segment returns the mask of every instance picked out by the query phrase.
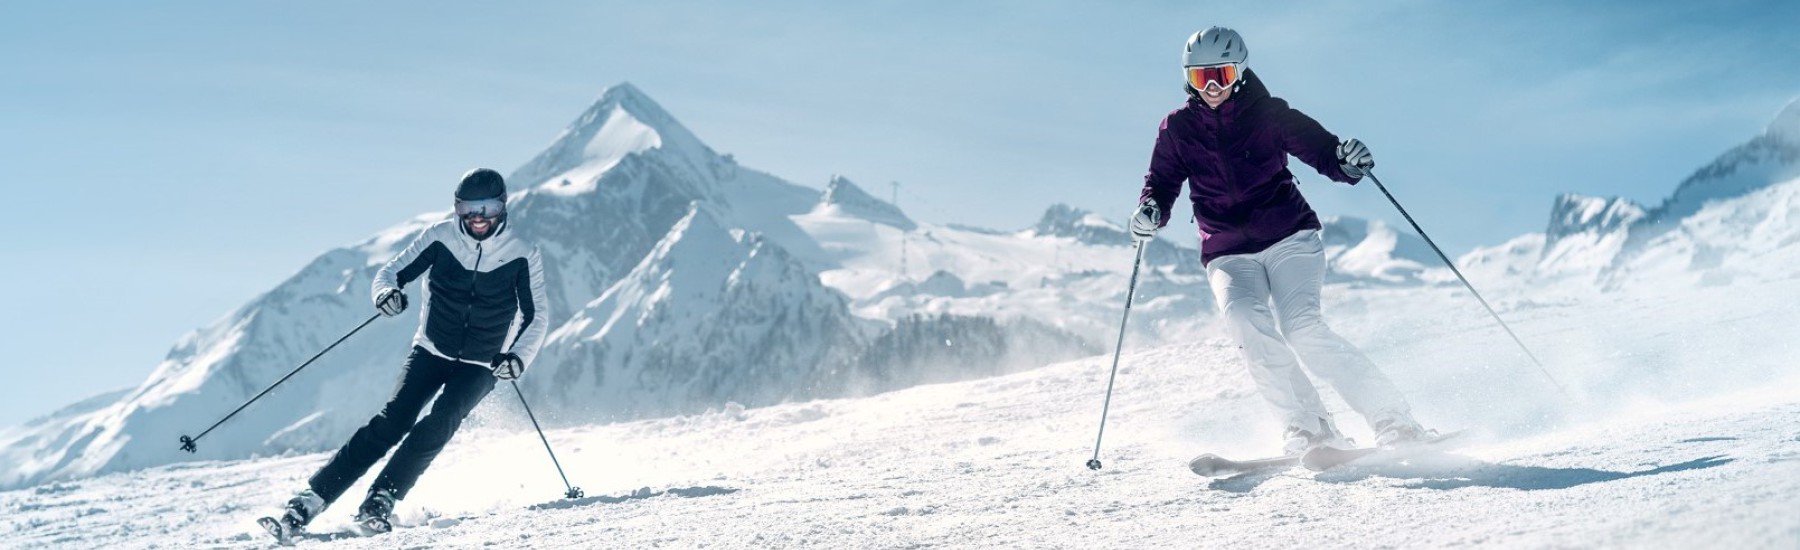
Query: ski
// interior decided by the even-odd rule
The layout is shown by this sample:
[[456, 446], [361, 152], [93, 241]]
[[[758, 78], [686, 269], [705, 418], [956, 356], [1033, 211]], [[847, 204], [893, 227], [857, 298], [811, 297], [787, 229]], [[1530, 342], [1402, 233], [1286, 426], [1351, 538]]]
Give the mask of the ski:
[[1308, 451], [1299, 458], [1299, 464], [1310, 470], [1320, 472], [1343, 466], [1369, 457], [1393, 453], [1402, 453], [1440, 444], [1462, 434], [1467, 430], [1457, 430], [1450, 432], [1431, 435], [1406, 445], [1397, 447], [1340, 448], [1328, 446], [1317, 447]]
[[[438, 526], [440, 521], [445, 525], [455, 525], [478, 517], [470, 515], [448, 517], [428, 514], [422, 524], [393, 524], [393, 517], [363, 516], [359, 514], [346, 525], [340, 525], [324, 531], [310, 531], [303, 527], [290, 526], [281, 516], [260, 517], [255, 521], [282, 546], [292, 546], [303, 541], [326, 542], [376, 536], [392, 532], [396, 527], [406, 529], [423, 525]], [[559, 500], [528, 506], [528, 510], [561, 509], [606, 501], [609, 497], [595, 497], [591, 499]], [[704, 496], [690, 493], [683, 489], [671, 489], [667, 491], [642, 491], [619, 499], [644, 498], [655, 495], [672, 494], [683, 496]], [[725, 494], [737, 490], [723, 490]]]
[[356, 523], [357, 529], [362, 536], [370, 536], [387, 533], [392, 530], [392, 525], [389, 519], [384, 517], [370, 517], [368, 518], [359, 518]]
[[323, 532], [312, 532], [300, 527], [291, 526], [279, 517], [261, 517], [255, 521], [282, 546], [292, 546], [301, 540], [318, 541], [332, 541], [353, 538], [368, 537], [391, 532], [393, 527], [390, 518], [359, 518], [349, 525], [349, 529]]
[[1227, 477], [1262, 470], [1293, 467], [1299, 463], [1301, 456], [1283, 456], [1244, 460], [1235, 460], [1212, 454], [1204, 454], [1190, 461], [1189, 469], [1198, 476], [1213, 478]]
[[363, 522], [352, 523], [347, 529], [317, 532], [291, 528], [286, 527], [279, 518], [269, 517], [257, 518], [257, 523], [265, 529], [282, 546], [292, 546], [301, 541], [328, 542], [348, 539], [369, 537], [383, 533], [388, 531], [375, 532]]
[[256, 520], [259, 525], [272, 536], [276, 539], [279, 544], [283, 546], [290, 546], [294, 544], [294, 538], [298, 534], [298, 530], [290, 527], [283, 521], [278, 518], [272, 517], [261, 517]]

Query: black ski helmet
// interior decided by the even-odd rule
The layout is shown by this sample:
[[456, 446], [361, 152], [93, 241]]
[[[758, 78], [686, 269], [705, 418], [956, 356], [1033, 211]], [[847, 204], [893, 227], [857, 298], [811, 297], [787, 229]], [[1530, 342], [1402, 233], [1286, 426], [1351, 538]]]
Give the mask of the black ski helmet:
[[[465, 173], [458, 185], [455, 194], [455, 212], [460, 227], [464, 233], [479, 241], [499, 234], [504, 230], [506, 223], [506, 189], [503, 177], [492, 169], [478, 168]], [[485, 217], [491, 220], [492, 226], [486, 234], [477, 236], [470, 230], [467, 217], [471, 211], [485, 213]]]
[[476, 168], [464, 174], [455, 192], [455, 198], [459, 200], [479, 200], [497, 198], [504, 198], [506, 194], [506, 187], [502, 176], [494, 170], [483, 168]]

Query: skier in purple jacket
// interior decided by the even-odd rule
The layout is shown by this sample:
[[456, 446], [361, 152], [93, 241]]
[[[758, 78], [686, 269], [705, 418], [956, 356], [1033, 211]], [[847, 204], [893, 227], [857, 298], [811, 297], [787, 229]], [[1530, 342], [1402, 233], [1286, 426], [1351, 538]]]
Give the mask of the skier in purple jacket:
[[1320, 314], [1320, 295], [1325, 268], [1319, 218], [1301, 195], [1286, 158], [1292, 154], [1330, 179], [1354, 185], [1374, 164], [1369, 149], [1356, 139], [1341, 141], [1317, 122], [1271, 94], [1245, 63], [1248, 54], [1241, 36], [1230, 28], [1212, 27], [1190, 36], [1184, 56], [1188, 101], [1163, 119], [1131, 229], [1136, 239], [1147, 242], [1166, 223], [1185, 180], [1200, 233], [1202, 259], [1227, 329], [1236, 341], [1257, 387], [1286, 425], [1284, 452], [1297, 455], [1320, 445], [1345, 446], [1307, 371], [1331, 385], [1376, 431], [1376, 444], [1386, 446], [1419, 439], [1424, 434], [1399, 391], [1362, 352], [1326, 326]]

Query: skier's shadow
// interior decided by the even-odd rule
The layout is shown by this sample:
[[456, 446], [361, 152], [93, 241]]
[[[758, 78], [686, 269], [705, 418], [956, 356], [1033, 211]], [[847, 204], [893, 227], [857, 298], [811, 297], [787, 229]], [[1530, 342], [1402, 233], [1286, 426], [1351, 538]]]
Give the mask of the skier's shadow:
[[1377, 477], [1407, 480], [1406, 487], [1426, 489], [1447, 490], [1469, 487], [1507, 488], [1528, 491], [1566, 489], [1583, 485], [1715, 467], [1730, 463], [1733, 459], [1717, 455], [1636, 471], [1614, 471], [1585, 468], [1558, 468], [1490, 463], [1462, 456], [1439, 452], [1423, 452], [1409, 457], [1403, 461], [1351, 465], [1315, 475], [1314, 480], [1335, 483], [1350, 483]]
[[1267, 468], [1269, 469], [1254, 470], [1229, 477], [1211, 480], [1208, 485], [1208, 489], [1235, 493], [1248, 493], [1267, 481], [1281, 475], [1284, 470], [1277, 468]]
[[[1469, 487], [1507, 488], [1527, 491], [1565, 489], [1583, 485], [1684, 471], [1710, 468], [1730, 463], [1733, 459], [1718, 455], [1637, 471], [1613, 471], [1584, 468], [1558, 468], [1490, 463], [1462, 456], [1439, 452], [1420, 452], [1400, 461], [1353, 464], [1314, 475], [1313, 480], [1332, 483], [1351, 483], [1378, 477], [1409, 481], [1403, 486], [1411, 488], [1447, 490]], [[1272, 469], [1250, 472], [1209, 482], [1208, 489], [1236, 493], [1248, 493], [1269, 480], [1284, 475], [1284, 470]]]
[[658, 491], [647, 488], [643, 488], [623, 495], [615, 496], [604, 495], [553, 501], [527, 507], [532, 510], [565, 509], [581, 507], [598, 504], [616, 504], [634, 500], [639, 500], [668, 495], [677, 497], [692, 498], [731, 494], [741, 490], [736, 488], [715, 486], [700, 486], [702, 487], [672, 488], [662, 491]]

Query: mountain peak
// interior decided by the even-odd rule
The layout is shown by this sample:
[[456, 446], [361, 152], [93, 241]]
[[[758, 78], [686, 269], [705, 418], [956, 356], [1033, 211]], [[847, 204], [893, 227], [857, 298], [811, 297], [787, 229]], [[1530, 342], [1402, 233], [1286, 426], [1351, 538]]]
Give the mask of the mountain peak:
[[1105, 245], [1128, 245], [1133, 241], [1122, 227], [1090, 211], [1059, 203], [1049, 207], [1036, 225], [1030, 229], [1036, 236], [1063, 237], [1073, 237], [1083, 243]]
[[621, 82], [603, 90], [600, 96], [579, 121], [583, 124], [590, 124], [594, 121], [589, 115], [616, 109], [624, 111], [657, 130], [682, 129], [680, 123], [661, 106], [636, 86], [628, 82]]
[[[1696, 212], [1709, 201], [1733, 198], [1800, 175], [1800, 98], [1796, 98], [1781, 110], [1763, 133], [1729, 150], [1682, 181], [1673, 195], [1648, 214], [1642, 223], [1660, 223], [1678, 220]], [[1655, 235], [1643, 234], [1647, 239]]]
[[1546, 231], [1548, 243], [1554, 245], [1558, 240], [1573, 234], [1585, 232], [1609, 233], [1626, 227], [1646, 216], [1646, 209], [1627, 198], [1621, 197], [1606, 198], [1566, 193], [1557, 198], [1552, 210], [1550, 225]]
[[609, 86], [602, 91], [601, 98], [601, 102], [610, 101], [639, 100], [649, 101], [648, 96], [640, 89], [628, 81], [622, 81], [617, 84]]
[[546, 186], [557, 192], [581, 192], [592, 188], [599, 177], [628, 155], [659, 150], [696, 167], [710, 166], [717, 155], [656, 102], [634, 85], [624, 82], [607, 88], [594, 103], [564, 129], [545, 150], [512, 174], [509, 179], [516, 188]]
[[911, 231], [917, 228], [917, 224], [911, 220], [895, 205], [872, 196], [847, 178], [833, 175], [822, 194], [817, 208], [835, 210], [840, 214], [895, 227], [905, 231]]

